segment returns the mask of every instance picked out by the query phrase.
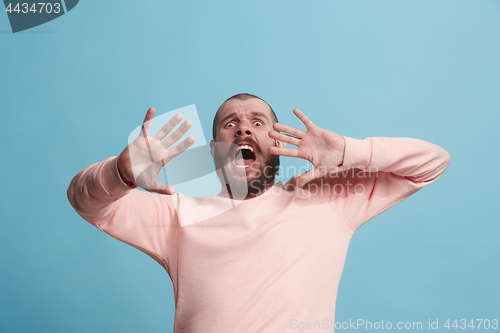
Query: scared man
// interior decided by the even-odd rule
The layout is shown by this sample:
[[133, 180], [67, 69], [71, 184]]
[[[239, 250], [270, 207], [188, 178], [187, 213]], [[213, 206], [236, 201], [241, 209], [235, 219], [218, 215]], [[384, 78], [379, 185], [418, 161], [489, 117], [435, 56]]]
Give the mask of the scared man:
[[[86, 220], [101, 230], [149, 255], [165, 268], [172, 280], [176, 306], [174, 332], [217, 333], [322, 331], [333, 332], [336, 296], [349, 243], [355, 231], [366, 222], [439, 178], [450, 163], [450, 154], [439, 146], [418, 139], [374, 137], [360, 140], [340, 135], [317, 126], [297, 108], [293, 112], [305, 124], [305, 131], [278, 123], [275, 113], [265, 101], [254, 95], [238, 94], [225, 101], [214, 116], [213, 137], [210, 147], [221, 183], [221, 192], [216, 196], [190, 198], [176, 192], [171, 185], [159, 183], [156, 179], [162, 167], [194, 143], [194, 138], [190, 137], [173, 146], [190, 128], [190, 121], [186, 121], [169, 135], [173, 128], [180, 123], [182, 116], [174, 116], [157, 134], [149, 133], [155, 110], [151, 107], [147, 112], [140, 135], [120, 155], [89, 166], [74, 177], [68, 190], [68, 198], [75, 210]], [[297, 157], [311, 162], [314, 167], [306, 173], [292, 177], [287, 183], [274, 181], [279, 165], [279, 156]], [[287, 143], [297, 148], [286, 148]]]

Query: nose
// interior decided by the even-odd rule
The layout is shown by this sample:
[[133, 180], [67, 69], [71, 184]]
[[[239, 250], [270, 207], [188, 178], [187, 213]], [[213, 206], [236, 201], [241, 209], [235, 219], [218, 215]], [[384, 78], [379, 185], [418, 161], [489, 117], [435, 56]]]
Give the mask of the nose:
[[252, 134], [247, 124], [243, 123], [241, 123], [236, 133], [237, 136], [242, 136], [244, 132], [247, 136], [250, 136]]
[[[245, 130], [245, 134], [250, 135], [251, 135], [251, 132], [249, 130]], [[237, 135], [242, 135], [242, 131], [240, 130], [238, 130], [237, 133]]]

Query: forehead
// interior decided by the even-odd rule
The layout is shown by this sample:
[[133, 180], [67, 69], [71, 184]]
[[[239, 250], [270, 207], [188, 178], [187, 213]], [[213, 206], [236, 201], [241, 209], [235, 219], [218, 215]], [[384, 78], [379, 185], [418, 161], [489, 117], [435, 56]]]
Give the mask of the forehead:
[[259, 99], [255, 98], [250, 98], [246, 100], [232, 99], [222, 104], [218, 111], [217, 116], [219, 121], [220, 121], [230, 114], [233, 114], [238, 117], [250, 116], [257, 112], [262, 114], [269, 119], [272, 119], [271, 110], [269, 106], [263, 101]]

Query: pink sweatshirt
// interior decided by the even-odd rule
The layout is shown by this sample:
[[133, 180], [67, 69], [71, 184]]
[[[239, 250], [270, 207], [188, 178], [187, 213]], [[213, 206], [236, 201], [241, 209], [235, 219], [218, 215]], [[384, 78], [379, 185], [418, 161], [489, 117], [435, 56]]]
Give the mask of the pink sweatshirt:
[[336, 297], [349, 243], [353, 234], [361, 225], [439, 178], [450, 162], [450, 154], [439, 146], [418, 139], [373, 137], [360, 140], [344, 136], [346, 144], [343, 168], [338, 173], [312, 183], [307, 190], [284, 191], [284, 182], [278, 183], [258, 197], [248, 200], [234, 200], [221, 196], [189, 198], [178, 193], [171, 195], [161, 195], [128, 188], [118, 175], [115, 156], [87, 167], [73, 179], [68, 190], [69, 202], [83, 218], [102, 231], [146, 253], [166, 269], [173, 283], [176, 307], [174, 332], [216, 333], [271, 332], [333, 332]]

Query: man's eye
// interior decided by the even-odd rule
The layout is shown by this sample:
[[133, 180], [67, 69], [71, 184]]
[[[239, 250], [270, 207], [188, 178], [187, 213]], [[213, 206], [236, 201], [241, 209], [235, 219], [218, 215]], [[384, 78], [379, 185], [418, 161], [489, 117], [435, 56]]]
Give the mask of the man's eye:
[[233, 127], [236, 125], [232, 122], [228, 122], [230, 123], [227, 123], [225, 127]]
[[255, 120], [254, 125], [259, 126], [263, 126], [263, 123], [260, 121], [256, 121]]

